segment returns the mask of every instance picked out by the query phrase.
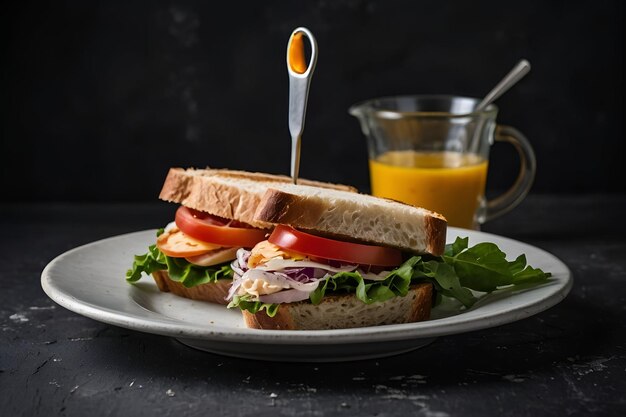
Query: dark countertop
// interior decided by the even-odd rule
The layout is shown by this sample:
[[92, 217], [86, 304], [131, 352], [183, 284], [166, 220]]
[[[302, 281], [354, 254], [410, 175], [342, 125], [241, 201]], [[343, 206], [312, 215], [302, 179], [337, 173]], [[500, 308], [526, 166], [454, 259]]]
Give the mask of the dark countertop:
[[127, 330], [82, 317], [53, 303], [40, 288], [40, 272], [53, 257], [81, 244], [127, 232], [160, 227], [171, 219], [175, 208], [168, 204], [0, 204], [0, 222], [3, 232], [0, 259], [0, 414], [10, 416], [81, 416], [112, 415], [181, 416], [185, 415], [316, 416], [324, 415], [367, 416], [492, 416], [626, 415], [626, 221], [626, 195], [560, 196], [531, 195], [514, 211], [482, 229], [544, 248], [564, 261], [574, 273], [574, 286], [569, 296], [557, 306], [530, 318], [495, 328], [439, 338], [429, 346], [402, 355], [374, 360], [327, 364], [274, 363], [230, 358], [193, 350], [170, 338]]

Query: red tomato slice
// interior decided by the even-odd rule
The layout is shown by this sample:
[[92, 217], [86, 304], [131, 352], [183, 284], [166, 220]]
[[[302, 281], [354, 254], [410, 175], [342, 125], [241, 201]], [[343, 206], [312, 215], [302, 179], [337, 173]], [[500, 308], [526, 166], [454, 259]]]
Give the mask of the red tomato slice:
[[176, 211], [175, 221], [178, 228], [190, 237], [206, 242], [214, 243], [221, 246], [240, 247], [251, 248], [257, 243], [265, 239], [267, 231], [265, 230], [248, 227], [240, 227], [245, 225], [238, 222], [228, 220], [202, 212], [194, 210], [182, 206]]
[[302, 232], [288, 226], [278, 225], [269, 237], [268, 241], [286, 250], [308, 255], [315, 258], [321, 258], [363, 265], [392, 266], [398, 266], [402, 261], [401, 252], [397, 249], [379, 246], [361, 244], [341, 241], [317, 236]]
[[205, 254], [220, 248], [221, 246], [200, 241], [187, 236], [181, 231], [175, 228], [162, 234], [157, 239], [157, 248], [166, 255], [172, 257], [193, 257]]

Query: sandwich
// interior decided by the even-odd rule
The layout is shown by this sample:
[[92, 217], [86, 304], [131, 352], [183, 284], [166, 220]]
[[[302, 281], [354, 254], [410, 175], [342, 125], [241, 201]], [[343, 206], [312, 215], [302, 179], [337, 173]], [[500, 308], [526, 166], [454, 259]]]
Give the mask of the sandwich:
[[241, 310], [246, 327], [257, 329], [308, 330], [347, 328], [414, 322], [429, 319], [432, 306], [446, 298], [455, 299], [468, 309], [484, 294], [512, 285], [532, 285], [545, 282], [550, 274], [526, 264], [525, 256], [521, 255], [511, 262], [494, 243], [485, 242], [469, 247], [467, 238], [457, 237], [454, 242], [446, 244], [447, 222], [443, 216], [426, 209], [358, 193], [354, 187], [303, 180], [294, 186], [288, 177], [239, 171], [205, 169], [201, 170], [174, 168], [169, 171], [160, 195], [160, 199], [179, 204], [174, 221], [157, 232], [157, 240], [144, 255], [137, 256], [126, 277], [131, 284], [146, 274], [151, 274], [160, 290], [189, 298], [222, 304]]
[[254, 215], [255, 220], [277, 225], [267, 239], [255, 245], [252, 250], [240, 249], [232, 266], [234, 277], [229, 293], [229, 307], [238, 307], [242, 310], [245, 323], [249, 328], [301, 330], [346, 328], [421, 321], [429, 318], [434, 294], [432, 282], [412, 282], [400, 276], [406, 271], [397, 269], [412, 255], [440, 256], [444, 253], [447, 224], [444, 216], [426, 209], [372, 196], [300, 185], [286, 185], [266, 191]]
[[266, 190], [253, 216], [254, 221], [276, 225], [267, 239], [256, 244], [251, 250], [244, 248], [238, 250], [236, 260], [232, 261], [233, 281], [228, 293], [229, 307], [241, 309], [246, 327], [258, 329], [293, 330], [319, 330], [349, 328], [415, 322], [428, 319], [433, 305], [445, 297], [455, 298], [467, 308], [471, 307], [482, 293], [488, 293], [504, 286], [543, 282], [550, 274], [526, 265], [524, 254], [510, 263], [495, 244], [484, 242], [469, 248], [467, 238], [458, 238], [452, 244], [446, 244], [447, 221], [443, 216], [430, 210], [367, 195], [303, 185], [282, 184]]
[[[254, 213], [268, 187], [289, 183], [291, 179], [285, 176], [220, 169], [193, 169], [171, 168], [168, 173], [159, 196], [162, 200], [179, 204], [174, 221], [158, 231], [156, 242], [148, 248], [148, 252], [135, 257], [132, 267], [126, 274], [127, 281], [133, 283], [140, 279], [143, 274], [152, 275], [160, 291], [173, 293], [179, 296], [222, 304], [227, 304], [226, 298], [232, 282], [233, 272], [231, 264], [240, 248], [250, 249], [266, 238], [272, 227], [271, 223], [254, 219]], [[356, 192], [353, 187], [301, 179], [300, 183], [321, 188], [331, 188], [348, 192]]]

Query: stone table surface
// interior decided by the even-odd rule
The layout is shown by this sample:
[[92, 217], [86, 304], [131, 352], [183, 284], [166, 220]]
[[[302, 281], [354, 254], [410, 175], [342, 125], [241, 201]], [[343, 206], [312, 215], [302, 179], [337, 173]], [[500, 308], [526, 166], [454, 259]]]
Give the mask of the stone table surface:
[[112, 326], [73, 313], [52, 302], [40, 288], [41, 270], [56, 256], [79, 245], [123, 233], [160, 227], [172, 220], [175, 207], [165, 203], [74, 204], [70, 203], [0, 204], [0, 332], [0, 415], [13, 416], [324, 416], [495, 416], [626, 415], [626, 195], [588, 195], [576, 196], [530, 195], [516, 210], [484, 226], [483, 230], [544, 248], [565, 262], [574, 273], [573, 291], [560, 304], [527, 319], [494, 328], [443, 337], [421, 349], [388, 358], [338, 363], [276, 363], [233, 358], [194, 350], [170, 338]]

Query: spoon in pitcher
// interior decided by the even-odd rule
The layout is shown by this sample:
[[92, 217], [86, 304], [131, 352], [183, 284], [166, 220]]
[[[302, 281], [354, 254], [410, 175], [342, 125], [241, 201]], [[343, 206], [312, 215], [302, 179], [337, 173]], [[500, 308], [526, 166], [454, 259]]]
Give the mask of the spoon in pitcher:
[[[301, 139], [304, 126], [309, 87], [310, 83], [317, 59], [317, 44], [315, 38], [309, 30], [303, 27], [299, 27], [294, 30], [290, 37], [287, 48], [287, 65], [289, 77], [289, 128], [292, 139], [291, 168], [291, 175], [293, 183], [297, 185], [300, 161], [300, 157]], [[311, 55], [308, 65], [306, 62], [303, 37], [305, 36], [309, 39], [311, 50]]]
[[513, 86], [529, 72], [531, 67], [529, 62], [523, 58], [516, 65], [483, 99], [474, 110], [474, 112], [479, 112], [485, 109], [490, 104], [498, 98], [505, 92]]

